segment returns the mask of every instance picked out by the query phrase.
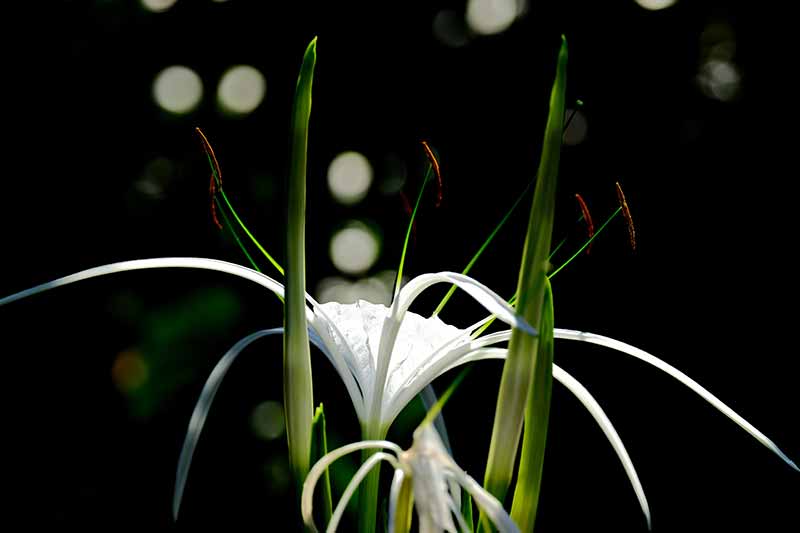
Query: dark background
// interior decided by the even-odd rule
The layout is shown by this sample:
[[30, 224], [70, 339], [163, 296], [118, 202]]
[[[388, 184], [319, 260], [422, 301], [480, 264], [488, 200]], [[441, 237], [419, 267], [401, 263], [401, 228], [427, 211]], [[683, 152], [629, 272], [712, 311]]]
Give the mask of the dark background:
[[[426, 139], [439, 150], [445, 180], [443, 205], [434, 210], [432, 195], [420, 214], [406, 273], [460, 270], [535, 174], [560, 35], [566, 34], [570, 47], [568, 101], [583, 100], [588, 129], [584, 143], [563, 148], [556, 233], [573, 251], [580, 242], [574, 193], [581, 192], [599, 222], [615, 209], [614, 181], [623, 183], [637, 226], [638, 248], [632, 253], [623, 221], [616, 219], [591, 250], [554, 279], [557, 325], [609, 335], [659, 355], [708, 387], [796, 459], [800, 456], [794, 343], [796, 283], [790, 254], [796, 234], [795, 204], [786, 184], [794, 171], [778, 164], [780, 97], [766, 58], [774, 54], [757, 14], [731, 3], [683, 1], [664, 11], [648, 12], [631, 0], [611, 2], [537, 2], [503, 34], [474, 38], [458, 49], [443, 45], [431, 32], [434, 16], [444, 8], [463, 13], [464, 2], [341, 3], [180, 0], [168, 13], [148, 13], [136, 1], [49, 1], [9, 53], [24, 63], [8, 80], [21, 94], [9, 103], [11, 122], [5, 155], [3, 295], [97, 264], [135, 258], [188, 255], [244, 262], [235, 247], [215, 229], [208, 211], [208, 169], [193, 128], [202, 126], [220, 158], [228, 193], [267, 249], [282, 257], [284, 176], [290, 104], [300, 60], [308, 40], [318, 35], [308, 174], [308, 287], [336, 272], [326, 253], [331, 231], [350, 217], [371, 221], [383, 232], [383, 253], [373, 271], [396, 268], [407, 220], [398, 194], [382, 195], [375, 186], [365, 202], [349, 208], [334, 204], [324, 183], [328, 162], [342, 150], [358, 150], [372, 160], [379, 183], [399, 160], [407, 169], [406, 193], [415, 196], [424, 160], [418, 141]], [[4, 439], [13, 444], [10, 512], [31, 524], [58, 524], [107, 529], [188, 529], [211, 524], [231, 530], [291, 530], [295, 514], [285, 475], [285, 442], [255, 439], [247, 419], [257, 402], [281, 399], [281, 342], [265, 341], [237, 366], [221, 391], [196, 457], [179, 526], [170, 519], [174, 468], [193, 403], [217, 357], [249, 332], [281, 323], [281, 304], [264, 291], [223, 274], [161, 271], [98, 279], [2, 308], [8, 399]], [[556, 361], [585, 384], [607, 411], [631, 454], [649, 498], [655, 531], [721, 530], [748, 526], [760, 531], [796, 530], [800, 476], [704, 402], [658, 370], [611, 351], [558, 343]], [[555, 385], [539, 523], [542, 531], [588, 528], [641, 531], [646, 528], [624, 472], [595, 423], [563, 389]], [[488, 362], [473, 370], [446, 410], [457, 461], [480, 481], [491, 430], [500, 363]], [[216, 80], [232, 64], [254, 65], [267, 77], [267, 97], [255, 112], [243, 118], [226, 117], [213, 105]], [[190, 66], [204, 79], [206, 97], [192, 114], [176, 117], [157, 109], [150, 92], [154, 75], [172, 63]], [[513, 293], [527, 216], [521, 209], [472, 273], [503, 295]], [[340, 383], [325, 361], [315, 361], [315, 392], [326, 405], [334, 446], [357, 439], [357, 424]], [[722, 102], [703, 91], [698, 76], [722, 27], [741, 79], [735, 98]], [[151, 386], [139, 396], [121, 393], [110, 372], [120, 352], [149, 349]], [[159, 157], [170, 161], [157, 199], [136, 189]], [[463, 326], [482, 316], [477, 306], [460, 297], [444, 313], [445, 320]], [[417, 412], [401, 419], [391, 436], [407, 447]], [[413, 309], [424, 314], [436, 304], [438, 291]]]

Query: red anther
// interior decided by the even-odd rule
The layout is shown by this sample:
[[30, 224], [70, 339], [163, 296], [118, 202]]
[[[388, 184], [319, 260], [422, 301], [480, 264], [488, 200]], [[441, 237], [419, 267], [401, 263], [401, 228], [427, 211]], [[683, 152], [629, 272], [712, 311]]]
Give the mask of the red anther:
[[443, 182], [438, 161], [435, 156], [428, 143], [424, 139], [421, 143], [433, 169], [437, 179], [437, 200], [435, 206], [438, 208], [441, 204], [443, 197]]
[[220, 168], [213, 149], [205, 135], [199, 127], [196, 127], [196, 131], [199, 135], [201, 139], [201, 143], [205, 152], [209, 158], [212, 164], [212, 173], [210, 179], [209, 189], [210, 203], [210, 208], [213, 221], [220, 230], [224, 228], [218, 219], [216, 207], [216, 195], [217, 187], [221, 187], [222, 183]]
[[616, 182], [616, 189], [619, 203], [628, 228], [630, 243], [632, 250], [636, 251], [636, 234], [634, 225], [626, 199], [619, 182]]
[[586, 203], [580, 194], [576, 192], [575, 196], [580, 208], [582, 215], [587, 227], [587, 230], [589, 243], [586, 249], [586, 254], [589, 256], [592, 244], [591, 241], [593, 239], [595, 231], [593, 221], [590, 212]]

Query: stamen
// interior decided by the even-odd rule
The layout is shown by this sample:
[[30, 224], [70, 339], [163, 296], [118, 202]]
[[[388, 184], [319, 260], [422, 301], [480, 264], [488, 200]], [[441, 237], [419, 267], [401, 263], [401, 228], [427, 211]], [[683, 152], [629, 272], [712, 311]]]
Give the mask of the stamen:
[[199, 135], [201, 139], [201, 143], [212, 168], [212, 173], [210, 179], [209, 190], [211, 214], [214, 224], [222, 231], [223, 227], [218, 218], [216, 203], [216, 193], [222, 184], [220, 168], [213, 149], [205, 135], [199, 127], [196, 127], [196, 131]]
[[579, 193], [576, 193], [575, 196], [579, 204], [582, 215], [587, 227], [588, 239], [590, 242], [589, 246], [586, 249], [586, 254], [589, 255], [591, 248], [591, 241], [594, 235], [594, 226], [590, 212], [587, 205], [582, 197]]
[[437, 178], [437, 198], [436, 205], [437, 209], [441, 204], [443, 197], [443, 181], [441, 176], [439, 163], [435, 155], [427, 142], [423, 140], [421, 143]]
[[412, 234], [412, 240], [416, 245], [416, 221], [413, 217], [413, 209], [411, 205], [407, 195], [402, 191], [400, 191], [400, 195], [406, 215], [412, 219], [412, 226], [411, 230]]
[[631, 248], [634, 252], [636, 249], [636, 234], [634, 225], [626, 199], [619, 182], [615, 182], [617, 194], [620, 206], [622, 210], [623, 217], [625, 218], [627, 224]]

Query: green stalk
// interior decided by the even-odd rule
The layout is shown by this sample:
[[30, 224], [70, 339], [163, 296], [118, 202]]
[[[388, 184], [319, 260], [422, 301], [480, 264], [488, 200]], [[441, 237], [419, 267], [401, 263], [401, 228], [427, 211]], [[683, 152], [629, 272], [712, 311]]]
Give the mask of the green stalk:
[[[326, 429], [326, 422], [324, 412], [323, 404], [320, 403], [314, 415], [312, 425], [312, 446], [311, 453], [312, 461], [316, 462], [328, 453]], [[316, 522], [326, 524], [330, 521], [332, 513], [332, 497], [330, 476], [329, 469], [326, 469], [320, 480], [322, 487], [322, 491], [317, 496], [314, 507], [316, 510]]]
[[554, 348], [554, 317], [552, 288], [547, 280], [543, 308], [543, 314], [539, 326], [538, 360], [536, 366], [532, 388], [529, 394], [527, 407], [524, 420], [524, 431], [521, 455], [511, 514], [512, 518], [523, 532], [533, 532], [538, 505], [542, 475], [552, 389], [552, 371]]
[[[380, 477], [380, 468], [375, 468], [367, 475], [358, 490], [358, 529], [359, 533], [375, 533], [377, 520], [377, 512]], [[381, 429], [374, 433], [362, 426], [362, 440], [381, 440], [385, 438], [387, 432], [385, 429]], [[362, 451], [361, 458], [362, 464], [368, 460], [376, 451], [368, 449]]]
[[287, 262], [284, 325], [286, 333], [284, 337], [284, 400], [290, 463], [299, 492], [309, 469], [312, 426], [312, 418], [314, 410], [309, 338], [307, 330], [305, 296], [305, 217], [308, 129], [311, 107], [311, 93], [316, 54], [316, 37], [306, 49], [297, 83], [293, 111], [291, 130], [290, 167], [288, 177], [288, 194], [286, 256]]
[[[359, 533], [372, 533], [376, 532], [378, 498], [380, 475], [380, 469], [376, 468], [367, 475], [359, 488], [358, 494], [359, 500], [358, 508], [359, 512]], [[397, 297], [400, 291], [407, 250], [414, 222], [427, 184], [432, 175], [432, 166], [429, 164], [415, 203], [408, 225], [405, 237], [393, 295], [393, 302]], [[380, 395], [376, 399], [376, 412], [371, 417], [371, 421], [361, 427], [362, 440], [380, 440], [385, 438], [388, 428], [379, 428], [380, 404]], [[373, 450], [363, 450], [361, 459], [363, 464], [375, 451]]]
[[[558, 57], [556, 77], [551, 94], [549, 115], [544, 137], [544, 142], [524, 249], [518, 284], [518, 297], [517, 310], [529, 324], [540, 324], [547, 281], [546, 276], [549, 265], [548, 257], [550, 252], [554, 215], [555, 197], [564, 115], [567, 55], [566, 39], [562, 37], [562, 44]], [[508, 354], [502, 374], [484, 483], [485, 488], [503, 502], [512, 479], [517, 451], [530, 389], [539, 364], [537, 359], [538, 339], [514, 328], [509, 344]], [[482, 525], [489, 523], [482, 518]]]

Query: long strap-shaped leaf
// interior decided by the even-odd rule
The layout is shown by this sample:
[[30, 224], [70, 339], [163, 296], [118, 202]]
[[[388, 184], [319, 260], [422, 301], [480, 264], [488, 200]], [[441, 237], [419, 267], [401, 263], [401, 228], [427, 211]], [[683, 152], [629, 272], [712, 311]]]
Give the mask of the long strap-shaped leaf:
[[515, 487], [511, 517], [521, 530], [528, 532], [533, 531], [537, 512], [544, 461], [545, 447], [551, 399], [554, 345], [554, 316], [552, 290], [547, 280], [542, 319], [539, 326], [539, 343], [532, 387], [528, 395], [528, 405], [525, 412], [523, 441], [516, 487]]
[[290, 463], [299, 488], [309, 470], [312, 419], [314, 409], [309, 340], [307, 330], [305, 303], [305, 217], [308, 129], [311, 107], [312, 82], [316, 58], [316, 38], [311, 41], [306, 50], [297, 83], [292, 120], [290, 164], [288, 179], [288, 198], [286, 256], [287, 262], [286, 277], [284, 357], [284, 400]]
[[[562, 44], [558, 57], [556, 77], [551, 94], [549, 115], [546, 127], [543, 146], [518, 283], [518, 311], [525, 319], [528, 324], [540, 324], [544, 297], [554, 215], [555, 194], [560, 152], [565, 101], [567, 50], [566, 40], [562, 38]], [[511, 482], [529, 391], [537, 365], [536, 357], [539, 339], [515, 328], [510, 341], [508, 357], [503, 369], [484, 483], [485, 488], [502, 502]]]

